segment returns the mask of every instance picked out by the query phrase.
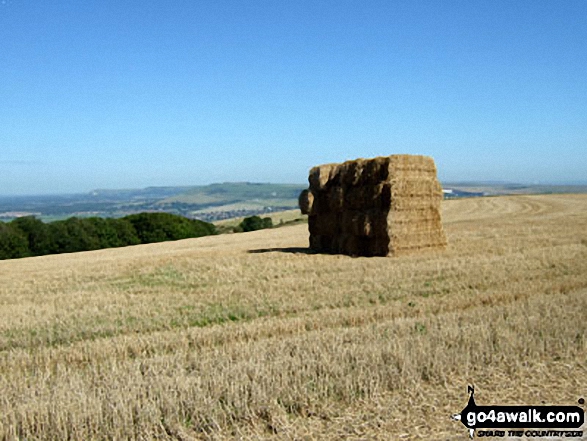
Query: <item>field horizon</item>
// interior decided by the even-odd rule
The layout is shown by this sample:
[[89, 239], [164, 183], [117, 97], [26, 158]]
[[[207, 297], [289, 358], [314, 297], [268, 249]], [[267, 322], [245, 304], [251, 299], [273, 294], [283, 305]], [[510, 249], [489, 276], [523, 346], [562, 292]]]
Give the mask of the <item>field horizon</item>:
[[449, 245], [446, 251], [389, 258], [355, 258], [309, 253], [307, 225], [95, 251], [0, 261], [0, 440], [35, 439], [145, 439], [188, 440], [261, 439], [330, 440], [395, 439], [466, 440], [465, 426], [449, 418], [467, 404], [467, 384], [475, 385], [478, 404], [576, 405], [579, 398], [587, 398], [587, 194], [581, 194], [503, 196], [442, 201], [443, 222]]

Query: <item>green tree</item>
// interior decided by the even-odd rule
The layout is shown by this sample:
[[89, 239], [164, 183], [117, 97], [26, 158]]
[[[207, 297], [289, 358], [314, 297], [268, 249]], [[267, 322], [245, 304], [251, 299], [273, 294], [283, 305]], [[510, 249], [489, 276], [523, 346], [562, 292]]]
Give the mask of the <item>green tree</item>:
[[262, 219], [263, 224], [263, 228], [271, 228], [273, 227], [273, 223], [271, 218], [270, 217], [266, 217]]
[[167, 213], [139, 213], [122, 218], [132, 224], [135, 229], [138, 236], [142, 243], [150, 243], [181, 239], [204, 236], [217, 233], [213, 225], [202, 221], [189, 219], [184, 217]]
[[273, 227], [271, 218], [267, 217], [262, 219], [258, 216], [251, 216], [243, 219], [243, 220], [239, 225], [240, 229], [245, 232], [258, 230]]
[[35, 256], [50, 254], [51, 250], [54, 246], [48, 225], [33, 216], [27, 216], [18, 218], [10, 222], [10, 225], [18, 229], [27, 238], [30, 255]]
[[125, 219], [108, 219], [108, 220], [112, 227], [116, 232], [118, 244], [120, 244], [116, 246], [126, 246], [140, 244], [141, 242], [134, 227], [131, 222]]
[[0, 223], [0, 259], [38, 255], [66, 253], [164, 241], [203, 236], [218, 233], [212, 224], [167, 213], [141, 213], [117, 219], [95, 217], [82, 219], [75, 217], [47, 224], [31, 216], [16, 219], [9, 224]]
[[55, 221], [47, 224], [50, 239], [51, 246], [48, 254], [57, 254], [67, 252], [69, 239], [69, 235], [65, 221]]
[[28, 241], [24, 234], [17, 228], [5, 223], [0, 222], [0, 259], [8, 259], [24, 257], [28, 256], [30, 252], [28, 248]]
[[96, 239], [100, 249], [122, 246], [119, 240], [117, 232], [114, 226], [110, 221], [111, 220], [97, 217], [92, 217], [82, 220], [82, 225], [84, 229], [88, 234], [88, 236], [94, 236]]
[[100, 249], [100, 240], [94, 224], [86, 219], [81, 219], [73, 217], [66, 220], [53, 222], [49, 224], [53, 239], [56, 245], [54, 252], [59, 253], [66, 253], [93, 250]]

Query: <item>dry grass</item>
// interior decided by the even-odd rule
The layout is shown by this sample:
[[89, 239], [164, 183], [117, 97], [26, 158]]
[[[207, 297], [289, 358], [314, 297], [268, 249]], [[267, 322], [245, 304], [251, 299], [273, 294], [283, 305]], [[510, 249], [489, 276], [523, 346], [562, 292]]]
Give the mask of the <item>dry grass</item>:
[[443, 201], [443, 219], [450, 246], [446, 252], [397, 258], [361, 258], [307, 254], [307, 225], [110, 250], [0, 262], [0, 439], [465, 439], [465, 428], [447, 417], [466, 405], [466, 383], [475, 383], [479, 404], [574, 404], [580, 396], [586, 397], [587, 371], [587, 196], [558, 194]]

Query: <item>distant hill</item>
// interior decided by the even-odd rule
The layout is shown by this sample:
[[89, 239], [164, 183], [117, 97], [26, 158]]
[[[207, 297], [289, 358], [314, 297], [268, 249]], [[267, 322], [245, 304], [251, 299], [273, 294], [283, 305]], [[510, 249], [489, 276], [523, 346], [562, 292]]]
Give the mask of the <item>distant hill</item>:
[[[28, 215], [33, 215], [45, 221], [65, 219], [73, 216], [82, 217], [110, 217], [117, 218], [141, 212], [165, 212], [210, 222], [296, 209], [298, 196], [303, 189], [307, 188], [307, 184], [282, 184], [242, 182], [234, 183], [227, 182], [200, 186], [184, 186], [150, 187], [142, 189], [98, 189], [82, 194], [43, 195], [31, 196], [0, 196], [0, 222]], [[514, 194], [587, 193], [587, 185], [534, 185], [498, 182], [442, 182], [446, 198], [452, 198]]]
[[89, 195], [94, 198], [101, 200], [136, 200], [155, 199], [166, 198], [189, 190], [195, 187], [191, 186], [171, 186], [167, 187], [149, 187], [141, 189], [97, 189], [89, 192]]
[[558, 185], [528, 184], [507, 182], [489, 181], [463, 181], [459, 182], [442, 182], [443, 189], [451, 189], [458, 193], [459, 191], [464, 196], [468, 193], [476, 195], [489, 196], [524, 194], [550, 194], [573, 193], [587, 193], [587, 185]]
[[64, 219], [72, 216], [83, 217], [97, 216], [102, 217], [119, 217], [142, 212], [165, 212], [208, 221], [268, 213], [296, 208], [298, 195], [306, 186], [298, 184], [243, 183], [222, 183], [200, 186], [152, 187], [141, 189], [99, 189], [83, 194], [28, 196], [0, 197], [0, 220], [6, 221], [21, 216], [34, 215], [46, 221]]
[[305, 185], [287, 184], [255, 183], [243, 182], [241, 183], [224, 183], [212, 184], [204, 186], [193, 187], [182, 193], [166, 198], [160, 202], [163, 203], [177, 202], [199, 204], [228, 204], [246, 201], [266, 201], [270, 204], [275, 204], [275, 202], [287, 201], [287, 203], [297, 202], [299, 194], [306, 187]]
[[290, 184], [264, 184], [248, 182], [226, 182], [221, 184], [213, 184], [197, 187], [193, 187], [184, 192], [174, 196], [169, 197], [161, 201], [161, 203], [178, 202], [197, 204], [231, 204], [236, 202], [251, 201], [255, 200], [260, 201], [265, 200], [271, 203], [278, 201], [287, 201], [290, 203], [295, 200], [295, 205], [301, 191], [308, 186], [304, 185]]
[[303, 185], [239, 182], [241, 183], [223, 183], [194, 187], [182, 193], [159, 200], [158, 205], [163, 208], [187, 206], [191, 207], [190, 215], [208, 221], [253, 215], [297, 208], [299, 194], [307, 186]]

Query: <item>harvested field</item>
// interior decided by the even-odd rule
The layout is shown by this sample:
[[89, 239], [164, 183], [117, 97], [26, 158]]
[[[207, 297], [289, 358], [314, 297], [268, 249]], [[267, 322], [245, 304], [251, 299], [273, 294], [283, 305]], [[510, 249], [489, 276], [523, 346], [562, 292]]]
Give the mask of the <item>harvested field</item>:
[[330, 440], [399, 439], [466, 440], [465, 428], [448, 417], [466, 405], [466, 384], [475, 384], [477, 404], [576, 404], [579, 397], [587, 397], [587, 195], [549, 195], [467, 199], [442, 202], [442, 218], [449, 245], [445, 251], [391, 258], [356, 258], [308, 253], [307, 225], [75, 254], [0, 261], [0, 439], [269, 439]]

